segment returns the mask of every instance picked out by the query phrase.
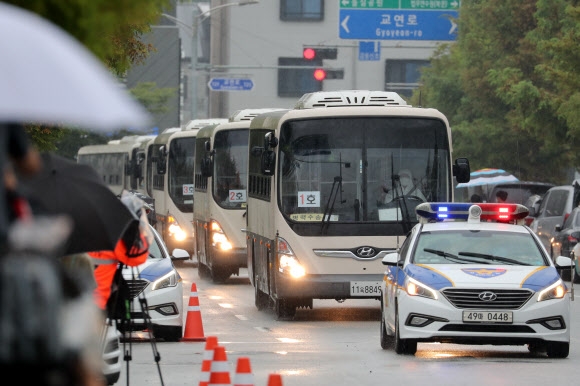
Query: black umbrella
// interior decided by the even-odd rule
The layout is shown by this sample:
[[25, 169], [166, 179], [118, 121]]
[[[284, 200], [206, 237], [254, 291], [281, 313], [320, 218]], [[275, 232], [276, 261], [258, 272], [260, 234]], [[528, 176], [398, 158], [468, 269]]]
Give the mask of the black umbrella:
[[20, 177], [19, 183], [23, 194], [29, 201], [34, 215], [55, 215], [64, 214], [69, 216], [74, 222], [74, 227], [64, 254], [69, 254], [101, 250], [112, 250], [123, 233], [128, 226], [138, 224], [138, 219], [103, 182], [95, 170], [90, 165], [84, 165], [50, 153], [42, 153], [43, 165], [42, 171], [33, 177]]

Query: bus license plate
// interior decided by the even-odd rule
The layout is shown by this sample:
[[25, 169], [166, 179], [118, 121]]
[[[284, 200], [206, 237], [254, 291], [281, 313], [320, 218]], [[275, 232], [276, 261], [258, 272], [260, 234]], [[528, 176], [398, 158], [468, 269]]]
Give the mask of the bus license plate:
[[350, 295], [354, 297], [359, 296], [380, 296], [381, 292], [381, 281], [366, 281], [358, 282], [350, 281]]
[[463, 322], [488, 323], [513, 323], [513, 313], [510, 311], [463, 311]]

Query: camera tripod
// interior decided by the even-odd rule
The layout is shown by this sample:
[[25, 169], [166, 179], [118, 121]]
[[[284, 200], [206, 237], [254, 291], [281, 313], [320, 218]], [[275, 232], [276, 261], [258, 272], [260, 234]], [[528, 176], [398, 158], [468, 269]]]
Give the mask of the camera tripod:
[[[134, 297], [131, 293], [130, 286], [123, 277], [122, 273], [123, 265], [119, 264], [113, 280], [113, 289], [107, 307], [107, 328], [117, 328], [123, 335], [128, 332], [129, 334], [133, 331], [134, 317]], [[164, 384], [160, 366], [160, 356], [153, 333], [153, 327], [148, 310], [147, 300], [143, 291], [140, 291], [138, 295], [136, 296], [146, 329], [154, 358], [160, 379], [160, 384], [163, 386]], [[122, 338], [122, 344], [123, 359], [126, 364], [126, 384], [129, 386], [130, 382], [130, 362], [132, 359], [132, 339]], [[131, 267], [131, 280], [135, 281], [138, 278], [137, 267]], [[116, 323], [116, 327], [113, 324], [113, 319]]]

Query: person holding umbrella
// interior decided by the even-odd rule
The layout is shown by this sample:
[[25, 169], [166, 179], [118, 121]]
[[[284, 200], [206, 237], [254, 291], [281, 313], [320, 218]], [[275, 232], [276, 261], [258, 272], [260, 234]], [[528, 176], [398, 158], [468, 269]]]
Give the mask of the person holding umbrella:
[[129, 226], [117, 243], [113, 250], [96, 251], [88, 253], [95, 265], [94, 274], [96, 283], [96, 287], [93, 293], [95, 302], [99, 308], [106, 312], [110, 308], [117, 305], [111, 304], [110, 300], [115, 274], [120, 265], [137, 266], [145, 262], [148, 256], [149, 246], [153, 241], [153, 236], [150, 230], [146, 212], [148, 205], [142, 200], [135, 195], [123, 190], [120, 200], [131, 212], [135, 214], [138, 222]]
[[6, 241], [10, 224], [19, 217], [25, 215], [26, 207], [26, 203], [18, 193], [18, 180], [16, 173], [29, 176], [38, 173], [41, 168], [41, 161], [39, 153], [30, 143], [22, 125], [18, 124], [0, 124], [0, 145], [5, 150], [0, 157], [0, 167], [3, 173], [3, 182], [0, 193], [5, 199], [0, 205], [0, 236], [1, 254], [7, 253]]

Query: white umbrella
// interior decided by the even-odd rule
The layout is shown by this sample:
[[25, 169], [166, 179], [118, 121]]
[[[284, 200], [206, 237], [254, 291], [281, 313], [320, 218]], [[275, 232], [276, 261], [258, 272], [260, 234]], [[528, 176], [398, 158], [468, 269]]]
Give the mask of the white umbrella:
[[73, 37], [55, 25], [33, 13], [23, 9], [0, 2], [0, 50], [3, 58], [0, 62], [0, 122], [40, 123], [56, 125], [73, 126], [104, 131], [120, 128], [147, 128], [150, 117], [146, 110], [134, 99], [96, 57]]
[[458, 188], [470, 187], [487, 185], [510, 182], [515, 182], [519, 181], [516, 177], [502, 169], [485, 168], [470, 173], [470, 181], [467, 183], [461, 183], [456, 186]]

